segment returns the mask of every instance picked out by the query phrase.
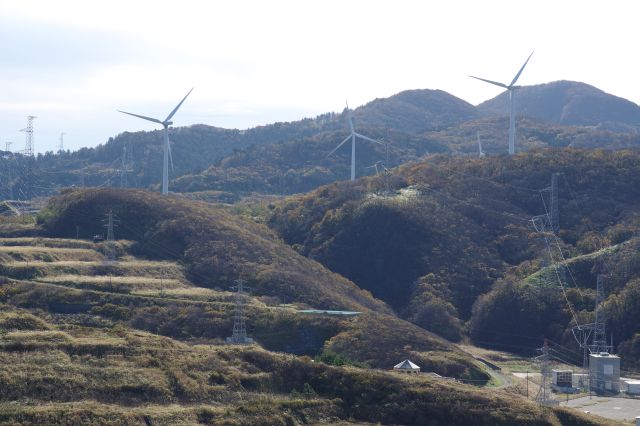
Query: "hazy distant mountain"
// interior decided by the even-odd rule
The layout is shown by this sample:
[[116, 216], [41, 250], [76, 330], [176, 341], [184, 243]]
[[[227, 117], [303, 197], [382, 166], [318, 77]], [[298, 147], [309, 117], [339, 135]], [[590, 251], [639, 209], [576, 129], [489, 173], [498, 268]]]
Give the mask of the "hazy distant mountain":
[[[610, 94], [584, 83], [563, 80], [545, 84], [523, 87], [517, 91], [515, 100], [518, 113], [524, 115], [563, 125], [575, 125], [600, 126], [605, 130], [624, 131], [632, 130], [626, 126], [640, 127], [640, 107], [634, 103], [622, 98]], [[477, 110], [484, 115], [506, 115], [508, 110], [508, 96], [506, 91], [498, 96], [477, 106]]]
[[478, 117], [478, 113], [473, 105], [442, 90], [418, 89], [420, 90], [407, 90], [387, 98], [378, 98], [354, 110], [356, 125], [366, 127], [379, 127], [396, 129], [408, 133], [418, 133], [426, 131], [439, 129], [464, 122]]

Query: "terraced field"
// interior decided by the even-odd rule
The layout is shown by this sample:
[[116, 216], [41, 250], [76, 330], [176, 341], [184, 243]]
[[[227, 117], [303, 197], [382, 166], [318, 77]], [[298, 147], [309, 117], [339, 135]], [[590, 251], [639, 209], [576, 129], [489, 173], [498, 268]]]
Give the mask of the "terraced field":
[[[190, 282], [179, 262], [138, 259], [130, 253], [131, 242], [119, 241], [116, 263], [105, 262], [104, 246], [87, 241], [30, 237], [0, 238], [0, 424], [68, 424], [133, 425], [254, 424], [285, 425], [306, 424], [449, 424], [453, 421], [474, 424], [557, 424], [565, 418], [576, 424], [597, 424], [563, 409], [546, 410], [514, 395], [425, 377], [413, 378], [378, 370], [345, 366], [335, 367], [298, 354], [316, 355], [324, 350], [353, 346], [354, 336], [363, 336], [352, 352], [367, 357], [365, 334], [375, 315], [370, 313], [350, 318], [296, 314], [301, 304], [279, 305], [264, 297], [250, 297], [246, 307], [250, 333], [260, 345], [238, 346], [223, 344], [223, 338], [231, 334], [235, 294], [218, 289], [197, 287]], [[412, 353], [429, 369], [443, 368], [442, 374], [454, 372], [467, 362], [462, 358], [452, 365], [450, 352], [422, 351], [417, 346]], [[394, 345], [398, 338], [392, 322], [375, 336], [380, 346]], [[390, 361], [399, 355], [390, 351], [387, 355]]]

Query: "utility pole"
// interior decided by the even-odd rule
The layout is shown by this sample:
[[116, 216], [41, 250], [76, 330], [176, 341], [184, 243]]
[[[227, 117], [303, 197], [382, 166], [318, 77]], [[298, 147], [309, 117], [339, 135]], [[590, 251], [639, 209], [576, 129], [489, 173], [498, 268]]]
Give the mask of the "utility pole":
[[234, 288], [236, 289], [234, 319], [234, 323], [232, 336], [226, 339], [227, 343], [236, 344], [249, 344], [253, 343], [253, 339], [247, 337], [245, 319], [244, 308], [246, 296], [246, 289], [244, 280], [238, 279]]
[[10, 145], [11, 147], [12, 143], [13, 142], [7, 141], [5, 143], [5, 151], [7, 152], [11, 152], [10, 149]]

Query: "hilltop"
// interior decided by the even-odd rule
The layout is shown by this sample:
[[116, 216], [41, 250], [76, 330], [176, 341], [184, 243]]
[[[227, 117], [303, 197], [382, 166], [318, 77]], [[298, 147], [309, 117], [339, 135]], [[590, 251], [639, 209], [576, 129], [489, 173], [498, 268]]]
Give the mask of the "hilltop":
[[398, 130], [410, 134], [418, 134], [426, 131], [437, 130], [459, 124], [477, 118], [479, 115], [473, 105], [442, 90], [420, 89], [422, 90], [407, 90], [386, 98], [376, 99], [354, 110], [353, 114], [355, 124], [367, 128], [382, 128]]
[[[516, 91], [516, 105], [518, 114], [562, 125], [597, 126], [604, 129], [623, 131], [635, 131], [640, 125], [640, 106], [623, 98], [612, 95], [585, 83], [564, 80], [549, 83], [522, 87]], [[506, 115], [508, 108], [508, 97], [506, 92], [476, 106], [479, 113], [486, 115]]]

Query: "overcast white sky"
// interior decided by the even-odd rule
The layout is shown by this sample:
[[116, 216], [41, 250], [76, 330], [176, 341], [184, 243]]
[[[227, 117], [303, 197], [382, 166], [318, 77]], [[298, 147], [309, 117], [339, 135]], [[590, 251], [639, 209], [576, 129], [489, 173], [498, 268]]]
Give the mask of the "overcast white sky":
[[141, 1], [137, 0], [77, 1], [0, 0], [0, 149], [6, 141], [13, 141], [12, 150], [24, 149], [24, 133], [20, 133], [29, 114], [40, 117], [34, 122], [36, 151], [56, 150], [60, 132], [65, 131], [65, 148], [99, 145], [122, 131], [153, 130], [153, 124], [115, 112], [120, 109], [163, 119], [192, 86], [196, 88], [173, 119], [176, 126], [200, 123], [229, 128], [245, 128], [277, 121], [289, 121], [330, 111], [341, 111], [346, 97], [352, 107], [408, 89], [441, 89], [474, 104], [498, 95], [500, 89], [469, 78], [469, 74], [509, 83], [532, 49], [536, 51], [518, 83], [528, 85], [563, 79], [582, 81], [638, 103], [640, 99], [638, 44], [639, 1], [501, 1], [495, 0], [397, 1], [277, 1]]

